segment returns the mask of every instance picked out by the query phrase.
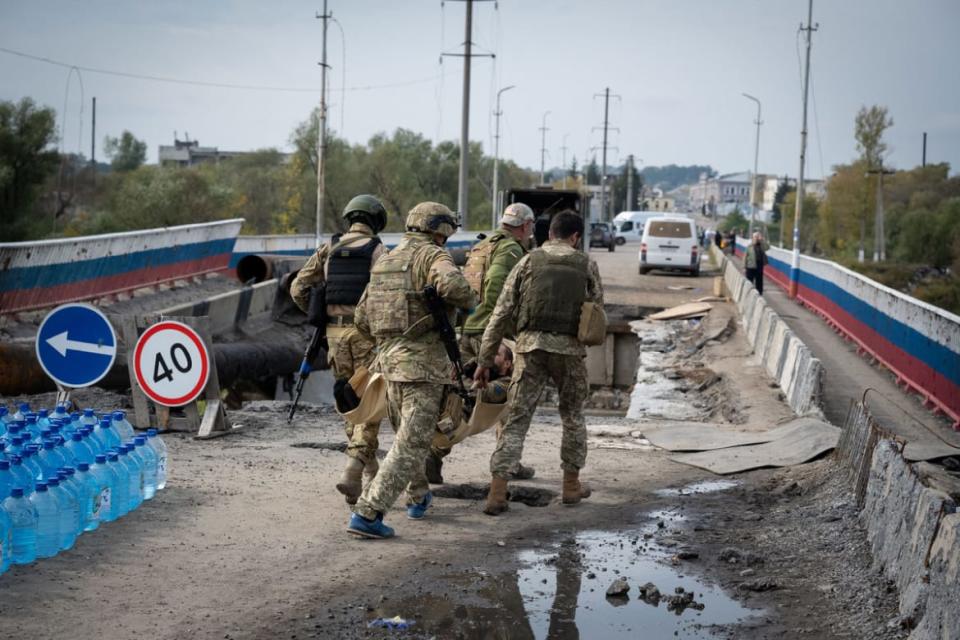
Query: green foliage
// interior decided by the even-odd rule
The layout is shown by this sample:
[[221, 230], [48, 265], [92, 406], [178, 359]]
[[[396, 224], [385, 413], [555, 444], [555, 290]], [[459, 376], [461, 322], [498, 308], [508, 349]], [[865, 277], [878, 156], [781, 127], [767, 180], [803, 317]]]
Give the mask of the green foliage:
[[13, 241], [27, 238], [36, 233], [36, 216], [33, 206], [45, 181], [54, 174], [58, 163], [58, 154], [49, 147], [56, 141], [55, 126], [55, 112], [49, 108], [40, 108], [29, 98], [23, 98], [18, 102], [0, 101], [0, 240]]
[[735, 231], [740, 233], [749, 228], [749, 221], [737, 208], [721, 220], [717, 227], [721, 232]]
[[889, 117], [887, 107], [874, 105], [870, 107], [863, 106], [858, 112], [855, 119], [855, 129], [854, 133], [860, 158], [869, 169], [876, 169], [882, 166], [882, 161], [888, 147], [883, 140], [883, 135], [886, 129], [893, 126], [893, 118]]
[[591, 185], [599, 185], [601, 177], [601, 170], [598, 164], [595, 155], [586, 167], [585, 171], [586, 173], [586, 184]]
[[131, 132], [124, 130], [120, 138], [106, 136], [104, 140], [104, 147], [105, 153], [111, 160], [112, 168], [116, 171], [131, 171], [143, 165], [146, 159], [146, 142], [137, 139]]
[[644, 183], [640, 172], [635, 166], [632, 167], [633, 179], [633, 202], [626, 202], [627, 198], [627, 188], [628, 174], [625, 167], [623, 172], [610, 181], [612, 192], [611, 196], [612, 200], [612, 209], [615, 214], [621, 206], [626, 207], [622, 210], [633, 211], [639, 209], [640, 194]]
[[[803, 208], [800, 223], [800, 251], [818, 254], [823, 252], [815, 232], [820, 223], [819, 218], [820, 202], [812, 196], [805, 194], [803, 202]], [[782, 218], [781, 223], [784, 227], [784, 248], [793, 250], [793, 233], [797, 195], [795, 190], [787, 193], [781, 206]]]
[[663, 166], [645, 166], [641, 172], [646, 184], [668, 191], [681, 185], [695, 183], [699, 181], [701, 173], [705, 173], [709, 176], [715, 175], [716, 171], [710, 165], [698, 165], [680, 166], [672, 164]]

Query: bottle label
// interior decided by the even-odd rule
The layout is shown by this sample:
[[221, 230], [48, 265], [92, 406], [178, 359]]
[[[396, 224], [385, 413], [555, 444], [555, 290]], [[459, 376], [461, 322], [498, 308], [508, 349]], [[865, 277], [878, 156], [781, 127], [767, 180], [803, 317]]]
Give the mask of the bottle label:
[[158, 463], [158, 473], [166, 474], [166, 456], [159, 456]]
[[106, 487], [97, 494], [94, 498], [93, 512], [92, 514], [93, 518], [99, 520], [102, 513], [109, 513], [111, 501], [111, 491], [110, 487]]

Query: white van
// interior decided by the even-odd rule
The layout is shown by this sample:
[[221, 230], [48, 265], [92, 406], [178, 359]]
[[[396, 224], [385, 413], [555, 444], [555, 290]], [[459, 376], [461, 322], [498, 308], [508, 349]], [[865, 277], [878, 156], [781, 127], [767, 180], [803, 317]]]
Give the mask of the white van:
[[645, 223], [649, 218], [662, 215], [662, 213], [647, 211], [623, 211], [615, 216], [613, 220], [615, 231], [616, 244], [621, 245], [633, 241], [639, 242], [642, 236]]
[[652, 269], [662, 269], [683, 270], [694, 276], [699, 276], [701, 253], [698, 241], [696, 223], [684, 215], [660, 215], [647, 220], [644, 227], [639, 255], [639, 272], [642, 276]]

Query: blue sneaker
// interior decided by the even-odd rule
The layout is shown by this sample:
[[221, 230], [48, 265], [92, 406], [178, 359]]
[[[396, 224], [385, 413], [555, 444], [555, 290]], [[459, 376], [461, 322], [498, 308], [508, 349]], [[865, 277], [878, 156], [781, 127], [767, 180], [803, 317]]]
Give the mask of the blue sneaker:
[[414, 520], [422, 519], [432, 502], [432, 492], [428, 491], [421, 502], [416, 504], [410, 505], [407, 508], [407, 517]]
[[350, 533], [357, 536], [372, 539], [384, 539], [394, 537], [394, 530], [383, 523], [383, 518], [382, 514], [378, 514], [377, 518], [373, 520], [369, 520], [353, 512], [347, 530]]

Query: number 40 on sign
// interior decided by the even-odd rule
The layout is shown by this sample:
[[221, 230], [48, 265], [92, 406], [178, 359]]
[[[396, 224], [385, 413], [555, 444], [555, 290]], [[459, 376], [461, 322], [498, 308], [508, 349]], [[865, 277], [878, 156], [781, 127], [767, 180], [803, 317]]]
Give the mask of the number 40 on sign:
[[204, 390], [210, 374], [210, 360], [207, 348], [196, 331], [182, 323], [174, 321], [162, 321], [151, 326], [141, 335], [136, 344], [134, 354], [134, 371], [137, 382], [145, 395], [158, 404], [166, 406], [182, 406], [195, 400]]

